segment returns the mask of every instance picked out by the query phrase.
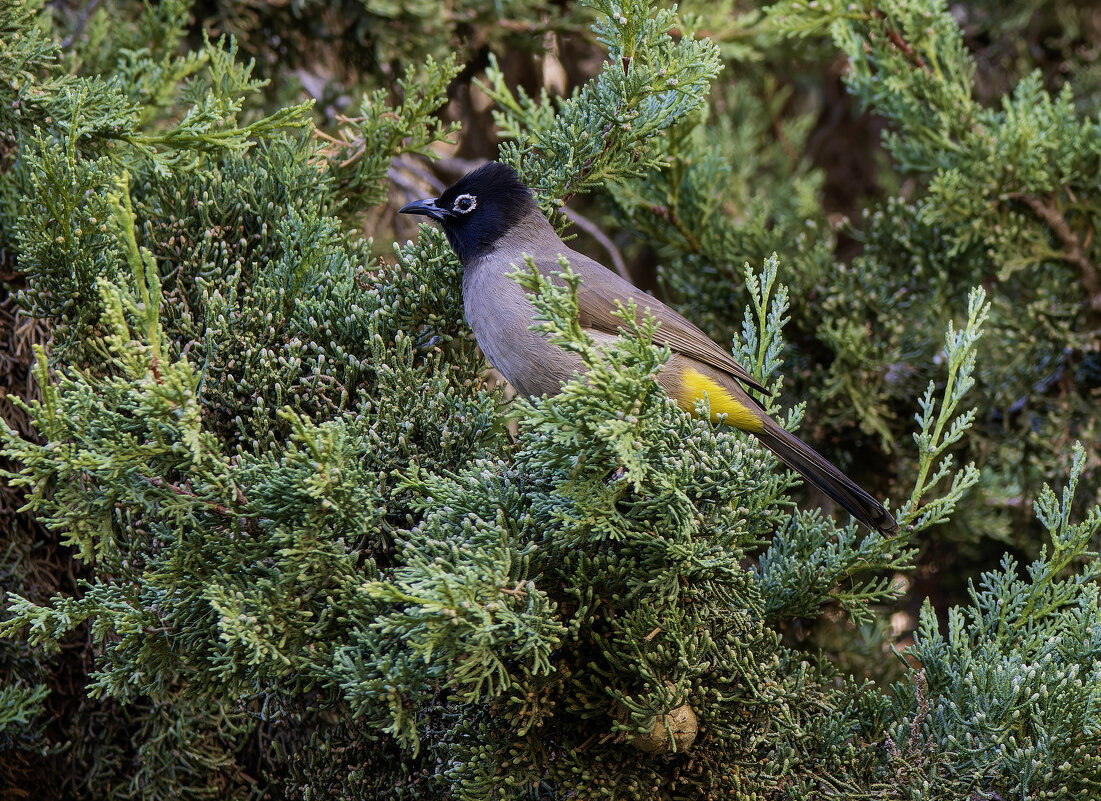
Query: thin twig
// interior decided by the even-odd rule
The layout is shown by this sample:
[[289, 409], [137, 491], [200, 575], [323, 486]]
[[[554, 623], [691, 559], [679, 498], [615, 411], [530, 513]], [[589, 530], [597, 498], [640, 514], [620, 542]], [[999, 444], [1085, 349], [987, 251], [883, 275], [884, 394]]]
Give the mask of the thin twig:
[[487, 159], [468, 159], [453, 156], [440, 159], [434, 164], [435, 170], [455, 180], [474, 170], [486, 164]]
[[432, 171], [428, 169], [425, 163], [420, 160], [412, 158], [402, 155], [395, 158], [394, 164], [409, 173], [423, 180], [437, 195], [443, 192], [447, 185], [436, 176]]
[[206, 505], [218, 514], [226, 516], [237, 516], [226, 506], [216, 501], [212, 501], [199, 496], [189, 490], [166, 481], [159, 477], [154, 476], [146, 479], [152, 485], [159, 488], [165, 488], [180, 496], [186, 497], [200, 502]]
[[392, 165], [388, 172], [388, 179], [403, 192], [405, 199], [412, 200], [421, 197], [424, 193], [420, 185], [410, 180], [400, 171], [396, 167]]
[[[894, 47], [903, 53], [905, 57], [918, 67], [928, 72], [929, 68], [919, 54], [915, 52], [912, 48], [893, 27], [888, 27], [886, 33], [888, 38]], [[875, 10], [872, 15], [885, 22], [887, 26], [891, 26], [893, 24], [889, 17], [883, 12], [879, 10]]]
[[601, 231], [597, 226], [585, 217], [574, 210], [563, 208], [562, 212], [572, 223], [596, 240], [608, 253], [616, 272], [626, 280], [631, 281], [631, 277], [624, 260], [619, 250], [608, 236]]
[[99, 5], [102, 0], [92, 0], [82, 13], [73, 32], [61, 42], [61, 49], [67, 50], [81, 34], [90, 15]]
[[515, 598], [521, 598], [525, 595], [522, 591], [527, 582], [527, 579], [519, 581], [515, 587], [510, 589], [503, 587], [499, 588], [499, 591], [503, 593], [508, 594]]

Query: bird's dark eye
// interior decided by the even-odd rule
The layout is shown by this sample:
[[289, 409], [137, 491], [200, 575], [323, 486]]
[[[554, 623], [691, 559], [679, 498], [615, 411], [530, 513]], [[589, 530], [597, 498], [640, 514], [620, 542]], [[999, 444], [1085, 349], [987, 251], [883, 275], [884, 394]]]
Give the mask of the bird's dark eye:
[[453, 210], [460, 213], [466, 214], [474, 210], [477, 204], [476, 198], [472, 195], [468, 194], [464, 194], [457, 197], [453, 204]]

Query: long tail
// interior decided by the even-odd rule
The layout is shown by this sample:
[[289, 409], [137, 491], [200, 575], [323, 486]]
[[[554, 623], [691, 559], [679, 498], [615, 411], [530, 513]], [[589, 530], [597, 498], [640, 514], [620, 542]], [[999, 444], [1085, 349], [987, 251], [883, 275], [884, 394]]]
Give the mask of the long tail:
[[888, 537], [893, 537], [899, 533], [899, 526], [887, 509], [822, 456], [771, 420], [766, 419], [763, 430], [753, 434], [784, 463], [834, 500], [862, 523]]

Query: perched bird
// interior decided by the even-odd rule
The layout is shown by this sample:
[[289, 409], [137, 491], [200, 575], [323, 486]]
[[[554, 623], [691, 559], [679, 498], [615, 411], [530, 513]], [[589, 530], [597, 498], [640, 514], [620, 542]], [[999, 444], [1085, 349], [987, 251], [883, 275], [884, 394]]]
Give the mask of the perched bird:
[[534, 310], [527, 291], [509, 277], [530, 256], [541, 273], [549, 276], [561, 269], [557, 257], [562, 254], [581, 279], [578, 297], [580, 326], [598, 343], [614, 339], [622, 321], [613, 316], [617, 300], [626, 305], [632, 299], [640, 311], [647, 308], [660, 324], [654, 336], [655, 344], [668, 346], [672, 355], [657, 376], [658, 384], [686, 411], [694, 414], [696, 401], [707, 395], [713, 419], [724, 413], [726, 423], [756, 436], [779, 459], [837, 502], [862, 523], [889, 536], [897, 534], [899, 525], [882, 505], [818, 453], [778, 425], [744, 389], [765, 390], [732, 356], [688, 320], [597, 262], [569, 248], [557, 234], [514, 169], [501, 163], [490, 163], [471, 172], [444, 191], [438, 198], [416, 201], [401, 208], [399, 213], [424, 215], [438, 222], [464, 268], [462, 291], [465, 315], [483, 353], [518, 392], [530, 396], [558, 394], [563, 383], [584, 370], [579, 356], [563, 350], [532, 329]]

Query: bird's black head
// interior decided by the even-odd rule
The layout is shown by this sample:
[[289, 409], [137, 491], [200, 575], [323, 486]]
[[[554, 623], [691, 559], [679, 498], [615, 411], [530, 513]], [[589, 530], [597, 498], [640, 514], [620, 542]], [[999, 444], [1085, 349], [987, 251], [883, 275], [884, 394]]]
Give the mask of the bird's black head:
[[438, 198], [417, 201], [400, 208], [399, 213], [424, 215], [439, 222], [452, 247], [464, 265], [492, 250], [495, 242], [527, 214], [539, 210], [531, 192], [521, 181], [515, 169], [505, 164], [491, 162], [469, 173], [444, 191]]

